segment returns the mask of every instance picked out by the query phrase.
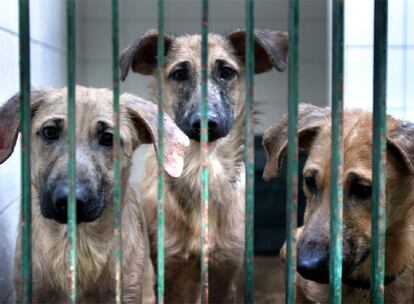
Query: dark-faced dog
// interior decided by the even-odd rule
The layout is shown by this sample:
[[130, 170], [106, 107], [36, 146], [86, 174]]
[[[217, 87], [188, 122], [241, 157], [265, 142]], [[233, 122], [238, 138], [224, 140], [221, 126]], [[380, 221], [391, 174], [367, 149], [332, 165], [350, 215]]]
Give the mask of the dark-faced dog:
[[[208, 39], [208, 132], [209, 136], [208, 153], [209, 195], [209, 302], [214, 303], [231, 303], [235, 301], [235, 278], [243, 263], [244, 243], [244, 221], [245, 171], [243, 162], [245, 107], [245, 31], [239, 30], [226, 35], [209, 34]], [[195, 303], [199, 295], [200, 267], [200, 184], [201, 161], [200, 152], [201, 44], [201, 37], [197, 35], [184, 35], [175, 37], [164, 35], [166, 61], [161, 73], [164, 83], [165, 111], [169, 114], [184, 133], [191, 139], [190, 148], [185, 156], [183, 175], [176, 179], [167, 178], [165, 199], [166, 225], [165, 246], [166, 268], [165, 279], [166, 288], [165, 299], [166, 303]], [[158, 34], [151, 30], [122, 52], [120, 63], [123, 80], [127, 77], [129, 70], [145, 75], [153, 75], [152, 95], [155, 102], [157, 98], [156, 59]], [[288, 37], [286, 33], [267, 30], [255, 30], [255, 73], [262, 73], [275, 68], [280, 71], [284, 70], [287, 58]], [[141, 185], [142, 195], [152, 248], [152, 260], [156, 266], [157, 199], [155, 166], [157, 157], [151, 151], [147, 161], [146, 173]]]
[[[113, 125], [112, 92], [108, 90], [87, 88], [78, 86], [76, 92], [76, 183], [77, 231], [78, 303], [111, 303], [115, 301], [115, 270], [114, 266], [113, 217], [112, 204], [114, 180], [113, 169]], [[68, 160], [66, 107], [67, 97], [66, 88], [34, 91], [31, 94], [31, 138], [32, 224], [33, 303], [51, 303], [66, 302], [69, 283], [67, 257], [68, 243], [67, 234], [67, 206], [68, 188], [67, 165]], [[128, 184], [129, 173], [133, 151], [143, 143], [153, 143], [156, 147], [158, 143], [156, 128], [157, 110], [156, 105], [129, 94], [122, 94], [121, 99], [120, 121], [122, 184], [122, 218], [123, 272], [124, 302], [141, 303], [142, 299], [143, 269], [145, 230], [143, 215], [135, 194]], [[4, 162], [12, 153], [19, 130], [19, 95], [8, 100], [0, 110], [0, 163]], [[168, 174], [178, 177], [182, 170], [184, 150], [188, 143], [188, 139], [167, 116], [165, 123], [166, 130], [165, 149], [169, 156], [165, 162], [165, 169]], [[21, 247], [21, 236], [17, 239], [15, 262], [15, 282], [17, 302], [22, 302]]]
[[[330, 109], [308, 105], [301, 105], [299, 109], [298, 134], [300, 148], [308, 150], [308, 157], [303, 170], [304, 182], [303, 188], [307, 199], [304, 226], [298, 230], [297, 265], [299, 291], [305, 298], [298, 298], [299, 302], [307, 300], [328, 303], [328, 295], [329, 271], [330, 211], [331, 125]], [[369, 302], [370, 276], [370, 265], [372, 170], [372, 114], [361, 110], [349, 110], [344, 112], [343, 136], [344, 140], [344, 164], [343, 237], [343, 301], [349, 303]], [[386, 240], [385, 298], [388, 303], [413, 303], [414, 213], [414, 124], [397, 120], [388, 115], [387, 122], [386, 213], [387, 217]], [[267, 162], [264, 173], [264, 178], [270, 178], [277, 174], [287, 149], [287, 116], [265, 132], [263, 142], [267, 155]], [[285, 250], [281, 254], [284, 259]]]

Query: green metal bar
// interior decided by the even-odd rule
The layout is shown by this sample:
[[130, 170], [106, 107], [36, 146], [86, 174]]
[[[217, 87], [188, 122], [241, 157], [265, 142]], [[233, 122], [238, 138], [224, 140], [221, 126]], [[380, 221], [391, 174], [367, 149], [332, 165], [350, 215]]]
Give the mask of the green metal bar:
[[208, 209], [209, 196], [208, 189], [208, 136], [208, 53], [208, 19], [209, 13], [208, 0], [202, 0], [202, 17], [201, 32], [202, 36], [201, 43], [201, 124], [200, 147], [201, 159], [202, 164], [201, 171], [201, 252], [201, 303], [208, 304], [209, 287], [208, 280], [209, 276], [208, 274], [209, 254], [208, 250], [209, 246], [208, 221], [209, 214]]
[[287, 255], [286, 272], [285, 276], [286, 280], [285, 293], [285, 302], [291, 304], [295, 303], [296, 293], [296, 241], [298, 192], [298, 138], [297, 134], [298, 130], [297, 122], [298, 114], [298, 98], [299, 94], [298, 87], [299, 65], [299, 0], [291, 0], [289, 8], [289, 53], [288, 98], [288, 168], [287, 174], [286, 229], [286, 243]]
[[372, 297], [371, 299], [373, 303], [384, 303], [384, 279], [385, 257], [385, 241], [386, 219], [385, 203], [386, 193], [386, 167], [386, 100], [387, 94], [386, 90], [387, 80], [387, 40], [388, 4], [388, 0], [375, 0], [375, 7], [374, 32], [374, 85], [373, 132], [373, 164], [372, 221], [371, 230], [372, 228], [371, 251], [372, 260], [371, 267]]
[[121, 171], [121, 152], [120, 129], [120, 96], [119, 73], [119, 23], [118, 0], [112, 0], [112, 44], [113, 92], [113, 111], [114, 129], [113, 133], [114, 139], [114, 157], [113, 161], [114, 183], [113, 203], [114, 225], [114, 233], [113, 240], [116, 247], [114, 251], [115, 267], [115, 302], [119, 304], [122, 302], [122, 241], [121, 204], [122, 200]]
[[164, 58], [164, 0], [158, 0], [158, 30], [157, 53], [157, 78], [158, 100], [158, 133], [159, 145], [157, 154], [158, 162], [158, 183], [157, 206], [157, 220], [158, 224], [157, 237], [157, 298], [158, 304], [164, 303], [164, 295], [165, 251], [164, 238], [165, 240], [165, 222], [164, 199], [164, 169], [163, 171], [164, 163], [164, 113], [163, 109], [164, 99], [163, 94], [164, 80], [163, 76]]
[[331, 170], [331, 189], [330, 196], [331, 200], [330, 207], [330, 269], [329, 278], [330, 282], [329, 291], [330, 289], [329, 298], [330, 303], [341, 303], [342, 265], [342, 246], [343, 192], [343, 77], [344, 55], [344, 5], [343, 0], [333, 0], [333, 27], [332, 38], [333, 36], [332, 51], [333, 55], [332, 60], [333, 64], [332, 69], [332, 115]]
[[68, 232], [67, 230], [69, 244], [68, 251], [69, 281], [68, 301], [71, 303], [76, 303], [77, 299], [77, 252], [76, 247], [77, 241], [76, 228], [77, 224], [76, 215], [76, 134], [76, 120], [75, 91], [75, 6], [75, 0], [67, 0], [67, 85], [68, 94], [67, 107], [67, 116], [68, 124], [67, 128], [68, 146], [68, 187], [69, 185], [68, 206]]
[[246, 0], [246, 55], [246, 72], [245, 121], [245, 151], [244, 156], [246, 175], [246, 185], [245, 194], [246, 198], [245, 207], [245, 303], [254, 303], [254, 76], [255, 46], [254, 23], [254, 0]]
[[32, 299], [32, 274], [31, 235], [31, 127], [30, 74], [30, 29], [29, 0], [19, 0], [19, 37], [20, 59], [20, 114], [21, 118], [20, 122], [21, 136], [21, 190], [22, 194], [21, 201], [21, 236], [21, 267], [23, 282], [23, 296], [22, 298], [24, 303], [31, 303]]

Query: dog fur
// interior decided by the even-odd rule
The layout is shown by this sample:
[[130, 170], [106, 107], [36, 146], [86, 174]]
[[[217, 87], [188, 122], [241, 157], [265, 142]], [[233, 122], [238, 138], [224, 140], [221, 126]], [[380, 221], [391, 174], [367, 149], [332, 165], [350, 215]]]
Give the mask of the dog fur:
[[[331, 147], [331, 118], [329, 109], [304, 104], [299, 107], [298, 132], [300, 148], [308, 150], [308, 157], [303, 171], [304, 177], [304, 189], [307, 200], [307, 206], [305, 211], [304, 226], [297, 230], [298, 302], [308, 302], [329, 303], [329, 287], [326, 283], [329, 278], [329, 258], [319, 265], [315, 278], [311, 280], [310, 275], [301, 265], [301, 259], [315, 259], [321, 252], [329, 257], [329, 220]], [[344, 175], [343, 244], [343, 303], [368, 303], [370, 299], [370, 256], [369, 252], [371, 236], [371, 194], [372, 172], [372, 113], [356, 109], [344, 111], [343, 137], [344, 141]], [[386, 232], [385, 303], [412, 303], [414, 299], [414, 275], [413, 271], [414, 253], [414, 124], [406, 122], [387, 116], [386, 215]], [[274, 177], [278, 172], [287, 148], [287, 116], [265, 132], [263, 142], [267, 155], [267, 162], [264, 173], [265, 178]], [[281, 252], [282, 261], [287, 256], [284, 246]]]
[[[113, 132], [112, 92], [106, 89], [87, 88], [78, 86], [76, 90], [76, 135], [77, 139], [76, 156], [77, 184], [81, 179], [88, 180], [104, 199], [105, 206], [100, 216], [94, 221], [82, 222], [77, 225], [77, 253], [78, 289], [77, 298], [79, 303], [112, 303], [115, 299], [115, 277], [112, 198], [114, 185], [112, 167], [113, 159], [112, 138], [106, 147], [97, 143], [102, 139], [99, 125], [107, 124], [108, 128], [105, 132]], [[68, 241], [66, 236], [67, 226], [45, 217], [45, 189], [54, 188], [59, 176], [67, 181], [67, 148], [65, 138], [67, 89], [63, 88], [34, 91], [31, 92], [32, 131], [31, 135], [32, 155], [32, 245], [33, 303], [49, 303], [67, 302], [67, 291], [69, 286], [67, 257]], [[122, 189], [122, 222], [123, 274], [124, 302], [135, 303], [142, 303], [143, 268], [144, 258], [146, 254], [145, 243], [146, 232], [144, 218], [135, 193], [127, 184], [133, 151], [142, 144], [153, 142], [156, 147], [158, 143], [156, 128], [157, 110], [155, 105], [130, 94], [123, 94], [120, 98], [121, 107], [120, 118]], [[19, 130], [19, 96], [15, 95], [0, 110], [0, 163], [4, 162], [12, 153]], [[188, 144], [188, 139], [167, 116], [165, 121], [166, 133], [165, 147], [167, 155], [165, 165], [166, 172], [177, 177], [182, 171], [184, 149]], [[21, 247], [21, 237], [19, 233], [16, 245], [15, 266], [15, 282], [17, 302], [22, 302]], [[52, 142], [46, 142], [43, 136], [44, 126], [57, 120], [61, 122], [59, 139]], [[23, 223], [20, 217], [19, 227]]]
[[[208, 88], [209, 113], [215, 113], [232, 126], [228, 133], [208, 143], [209, 204], [209, 303], [232, 303], [236, 301], [235, 276], [242, 269], [244, 248], [244, 228], [245, 174], [243, 159], [245, 84], [245, 30], [238, 30], [226, 36], [214, 34], [208, 35], [208, 67], [209, 71]], [[195, 303], [199, 297], [200, 265], [200, 178], [201, 166], [199, 133], [187, 129], [188, 117], [197, 112], [200, 107], [201, 39], [200, 35], [185, 35], [176, 37], [165, 35], [166, 60], [162, 72], [164, 84], [165, 110], [191, 139], [190, 147], [185, 156], [183, 173], [180, 178], [166, 178], [165, 211], [166, 215], [165, 254], [165, 299], [166, 303]], [[153, 99], [157, 100], [156, 58], [157, 32], [151, 31], [138, 39], [122, 53], [120, 62], [123, 80], [127, 77], [129, 70], [146, 75], [153, 75], [152, 90]], [[286, 66], [288, 38], [286, 33], [258, 29], [255, 33], [256, 49], [255, 73], [267, 72], [274, 67], [281, 72]], [[157, 177], [155, 170], [156, 160], [155, 153], [151, 150], [147, 158], [146, 173], [141, 185], [141, 193], [150, 237], [153, 265], [156, 266], [157, 228], [156, 190], [155, 181]], [[191, 84], [191, 89], [182, 88], [189, 84], [179, 83], [172, 78], [174, 71], [182, 64], [186, 64], [188, 80]], [[217, 80], [217, 72], [221, 63], [234, 71], [234, 77], [227, 81]]]

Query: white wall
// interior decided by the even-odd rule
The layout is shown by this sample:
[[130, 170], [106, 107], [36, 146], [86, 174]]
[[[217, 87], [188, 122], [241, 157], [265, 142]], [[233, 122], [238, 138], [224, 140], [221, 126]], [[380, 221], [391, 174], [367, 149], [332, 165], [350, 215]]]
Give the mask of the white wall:
[[[33, 87], [56, 86], [64, 86], [65, 58], [64, 43], [65, 39], [64, 20], [64, 2], [60, 0], [30, 0], [31, 50], [31, 82]], [[19, 209], [20, 181], [20, 151], [18, 147], [10, 158], [0, 166], [0, 302], [13, 302], [12, 285], [14, 249]], [[19, 61], [18, 38], [18, 0], [0, 0], [0, 105], [19, 90]]]

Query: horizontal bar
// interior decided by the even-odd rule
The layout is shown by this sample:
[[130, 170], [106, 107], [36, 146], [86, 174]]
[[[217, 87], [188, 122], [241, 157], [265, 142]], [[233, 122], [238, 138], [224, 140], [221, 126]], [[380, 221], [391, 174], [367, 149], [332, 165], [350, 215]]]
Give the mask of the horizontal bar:
[[31, 303], [32, 299], [32, 260], [31, 247], [32, 243], [31, 238], [31, 123], [30, 76], [30, 27], [29, 0], [19, 0], [19, 37], [20, 59], [20, 114], [21, 118], [20, 122], [21, 136], [21, 201], [21, 267], [23, 282], [23, 296], [22, 298], [24, 303]]
[[246, 175], [246, 183], [245, 194], [246, 198], [245, 207], [245, 303], [254, 303], [254, 73], [255, 47], [254, 24], [254, 0], [246, 0], [246, 52], [245, 56], [246, 60], [246, 73], [245, 120], [245, 151], [244, 156]]
[[385, 243], [386, 213], [385, 209], [386, 189], [386, 101], [387, 93], [386, 89], [387, 83], [387, 40], [388, 4], [388, 0], [375, 0], [374, 38], [374, 58], [373, 111], [373, 166], [372, 221], [371, 230], [372, 228], [371, 250], [372, 262], [371, 267], [372, 297], [371, 299], [373, 303], [384, 303], [384, 280], [385, 258]]
[[299, 0], [291, 0], [289, 7], [289, 55], [288, 62], [289, 66], [288, 85], [288, 155], [287, 187], [286, 216], [286, 240], [287, 258], [285, 279], [286, 277], [285, 299], [286, 303], [292, 304], [296, 302], [296, 241], [298, 192], [298, 135], [297, 137], [298, 127], [297, 123], [298, 115], [298, 99], [299, 93], [298, 88], [299, 66]]

